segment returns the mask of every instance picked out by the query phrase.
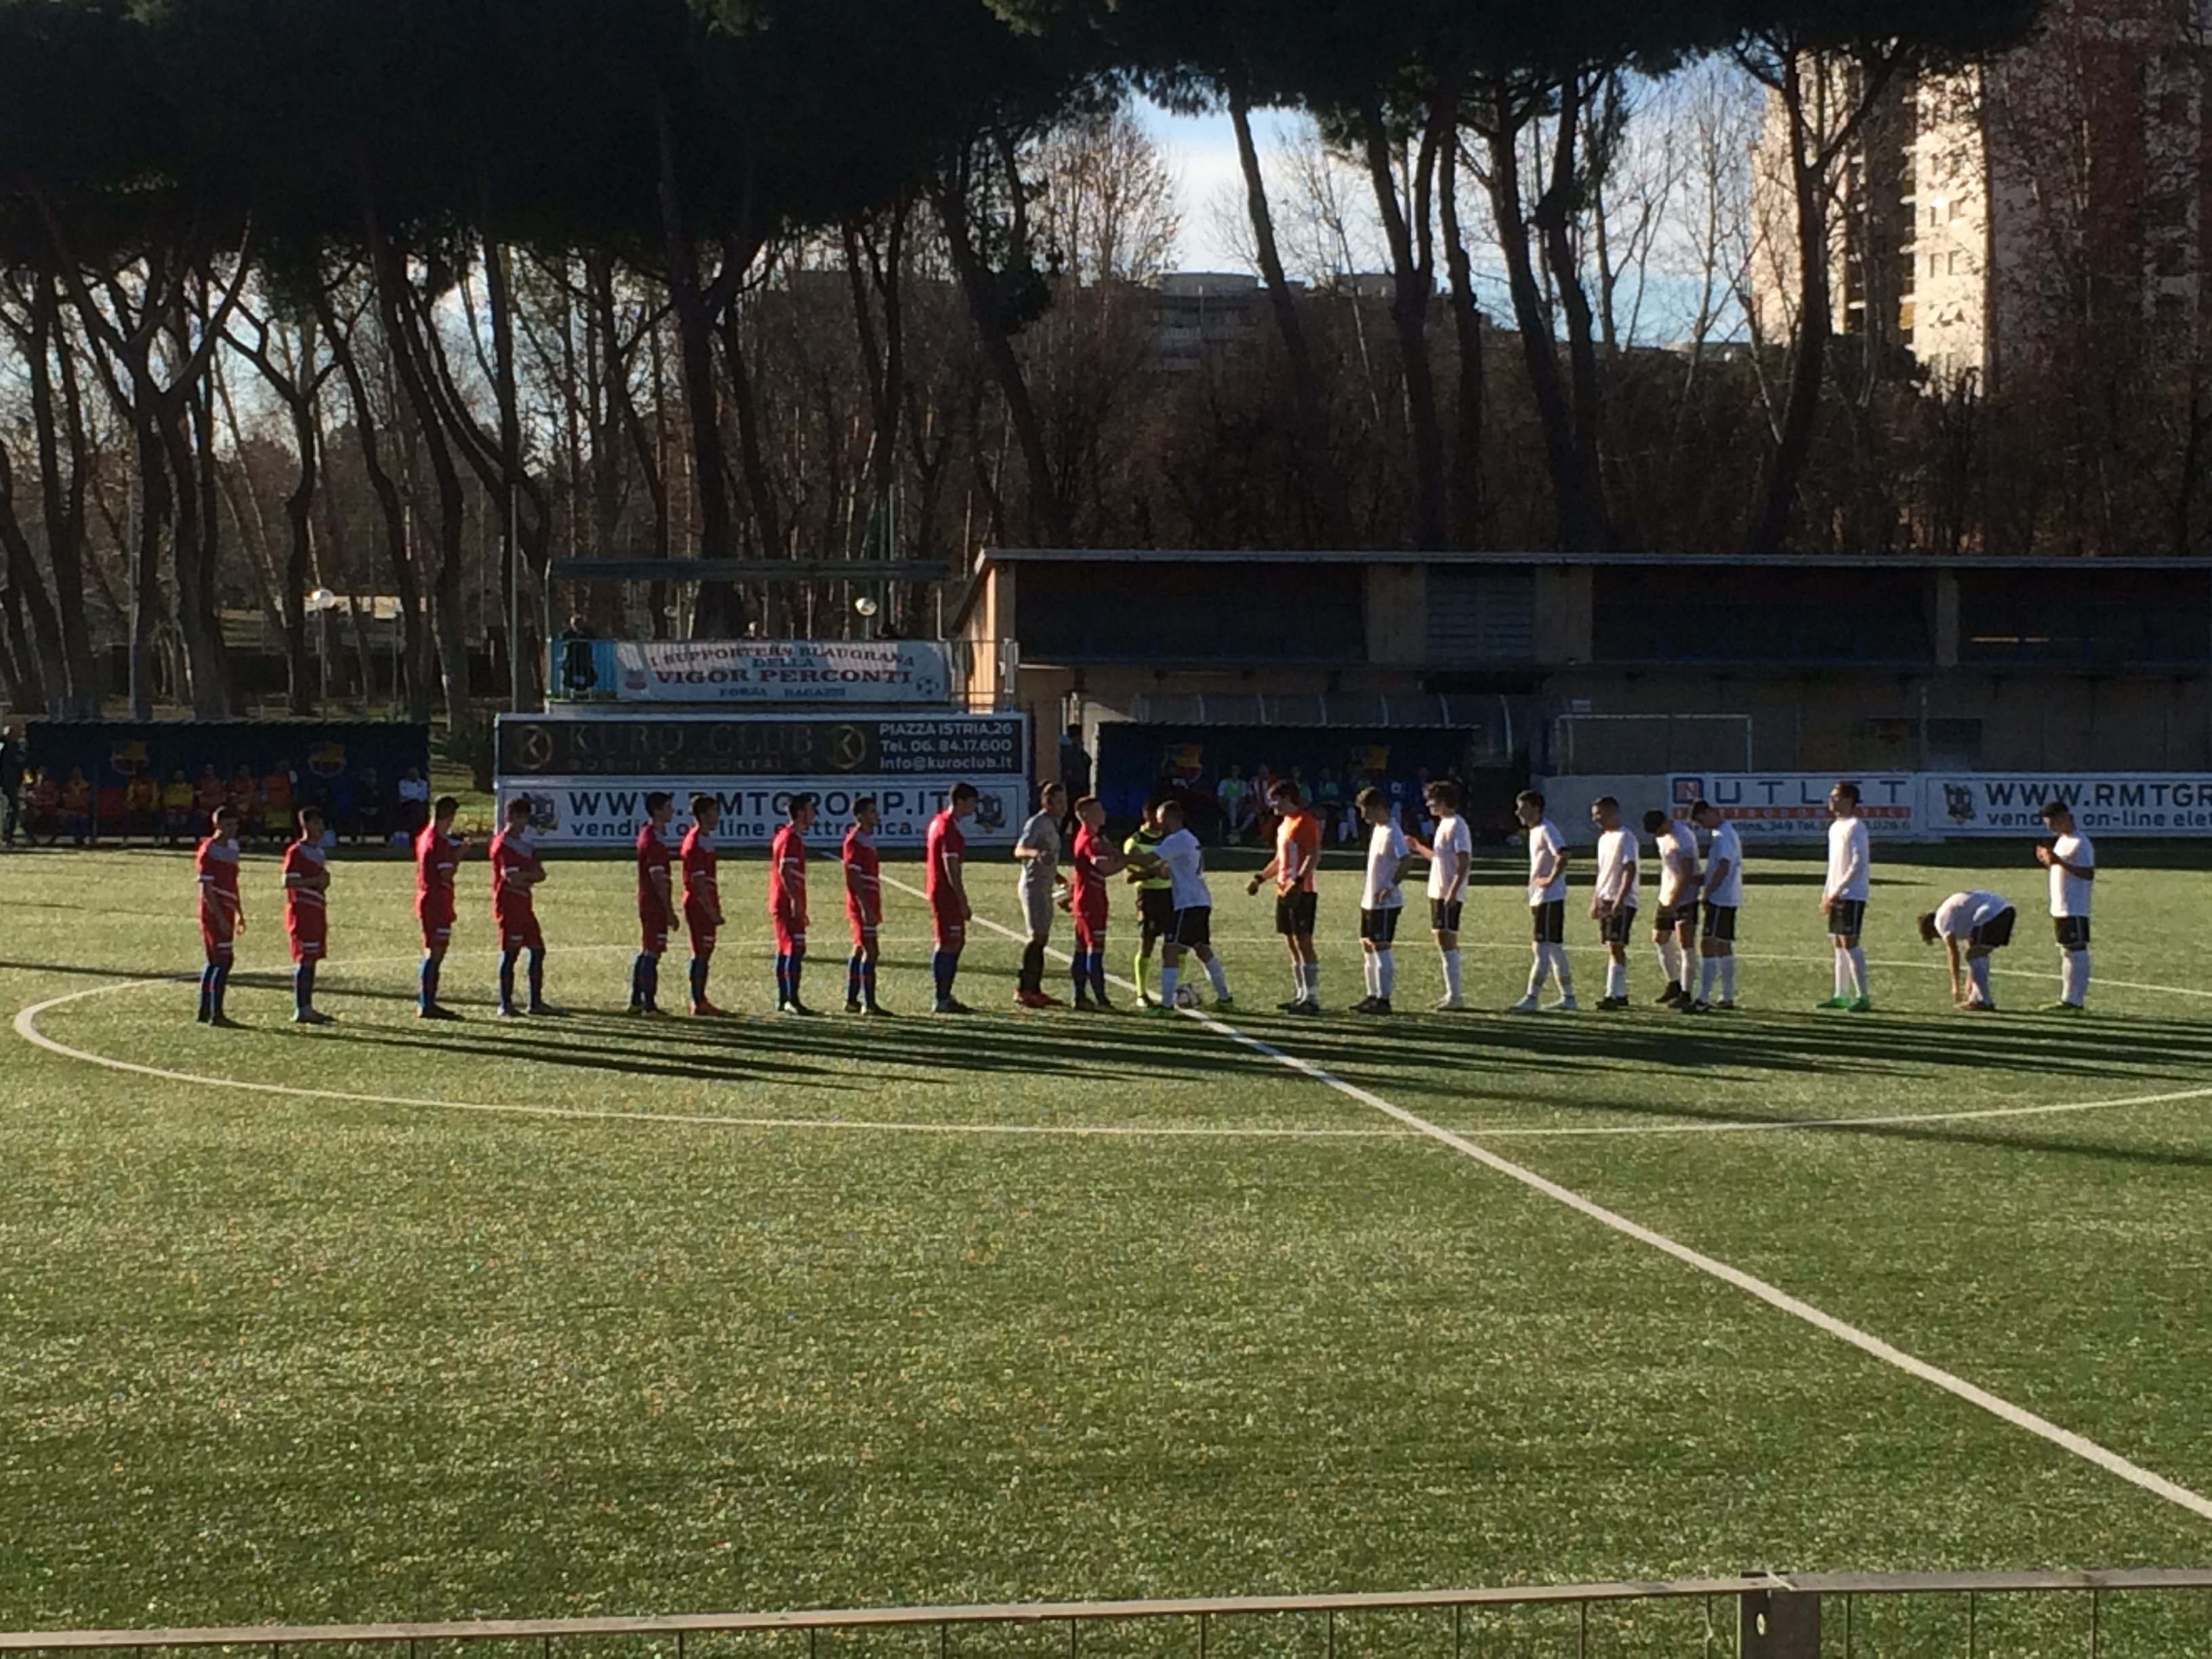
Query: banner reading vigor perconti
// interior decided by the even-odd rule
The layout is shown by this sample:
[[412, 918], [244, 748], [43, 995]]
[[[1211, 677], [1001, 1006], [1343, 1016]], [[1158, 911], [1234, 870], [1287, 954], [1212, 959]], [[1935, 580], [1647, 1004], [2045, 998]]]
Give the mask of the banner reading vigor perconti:
[[554, 645], [554, 695], [569, 702], [842, 703], [863, 704], [945, 703], [951, 689], [947, 653], [940, 642], [910, 641], [629, 641], [569, 640]]

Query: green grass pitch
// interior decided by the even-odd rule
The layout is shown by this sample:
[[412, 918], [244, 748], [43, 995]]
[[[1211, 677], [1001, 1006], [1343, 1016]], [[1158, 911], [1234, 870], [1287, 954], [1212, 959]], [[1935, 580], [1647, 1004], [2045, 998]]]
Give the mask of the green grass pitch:
[[[234, 1033], [191, 1024], [198, 953], [188, 860], [144, 851], [7, 859], [0, 994], [63, 1054], [0, 1034], [0, 1628], [651, 1612], [954, 1601], [1360, 1589], [1795, 1569], [2199, 1565], [2212, 1522], [1633, 1240], [1196, 1021], [1014, 1012], [1012, 869], [979, 865], [966, 1021], [930, 1019], [921, 901], [891, 889], [883, 995], [900, 1020], [774, 1020], [759, 864], [726, 868], [732, 918], [714, 986], [730, 1021], [622, 1018], [635, 923], [626, 864], [556, 861], [541, 898], [560, 1021], [495, 1024], [483, 866], [469, 864], [447, 991], [468, 1023], [433, 1028], [410, 1018], [416, 946], [407, 866], [369, 858], [334, 866], [326, 1030], [292, 1027], [273, 860], [251, 859]], [[1876, 1013], [1815, 1014], [1830, 980], [1812, 864], [1754, 860], [1737, 1015], [1698, 1021], [1656, 1011], [1650, 945], [1636, 946], [1628, 1014], [1509, 1018], [1528, 963], [1518, 866], [1484, 861], [1468, 915], [1469, 1013], [1296, 1023], [1272, 1012], [1290, 985], [1267, 902], [1218, 872], [1216, 935], [1248, 1033], [2198, 1492], [2212, 1492], [2204, 1314], [2212, 1302], [2211, 874], [2144, 866], [2115, 844], [2099, 885], [2094, 1013], [2073, 1021], [2030, 1012], [2057, 990], [2040, 875], [2013, 848], [1881, 859], [1869, 932]], [[2013, 896], [2023, 918], [1996, 981], [2002, 1016], [1954, 1013], [1911, 916], [1970, 884]], [[1358, 995], [1354, 875], [1332, 870], [1322, 901], [1325, 1000]], [[1400, 945], [1400, 1008], [1426, 1010], [1441, 983], [1418, 911]], [[817, 1007], [842, 1002], [842, 915], [823, 903], [808, 991]], [[2203, 1606], [2152, 1611], [2141, 1652], [2207, 1651]], [[1585, 1009], [1600, 990], [1598, 953], [1579, 920], [1570, 937]], [[1132, 907], [1117, 891], [1113, 969], [1127, 975]], [[2054, 1641], [2087, 1614], [2063, 1607], [2030, 1620]]]

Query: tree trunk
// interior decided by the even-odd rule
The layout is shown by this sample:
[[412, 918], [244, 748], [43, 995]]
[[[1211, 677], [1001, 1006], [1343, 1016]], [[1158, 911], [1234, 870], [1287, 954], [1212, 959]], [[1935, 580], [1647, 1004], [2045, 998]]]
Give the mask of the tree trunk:
[[1042, 545], [1065, 549], [1073, 544], [1073, 532], [1043, 438], [1042, 424], [1005, 319], [994, 276], [974, 243], [968, 198], [970, 164], [964, 155], [951, 176], [937, 179], [932, 191], [951, 257], [986, 362], [1000, 389], [1029, 482], [1029, 523], [1031, 539]]
[[[712, 560], [731, 559], [735, 554], [734, 525], [729, 497], [713, 360], [714, 308], [700, 281], [698, 243], [684, 209], [673, 126], [665, 91], [656, 88], [655, 112], [659, 159], [659, 191], [672, 309], [678, 340], [678, 366], [689, 420], [693, 475], [700, 513], [700, 557]], [[709, 637], [740, 635], [744, 622], [743, 602], [733, 584], [703, 583], [699, 589], [694, 629]]]
[[[63, 713], [74, 720], [98, 719], [100, 710], [101, 677], [92, 646], [85, 600], [88, 587], [82, 558], [86, 493], [92, 470], [84, 436], [74, 365], [64, 343], [58, 342], [58, 301], [51, 273], [42, 273], [38, 281], [30, 359], [32, 408], [40, 473], [48, 563], [52, 569], [64, 672], [57, 687]], [[60, 455], [65, 427], [70, 458], [66, 485]], [[60, 381], [58, 409], [55, 371], [58, 364]]]
[[1438, 198], [1440, 227], [1444, 240], [1455, 343], [1458, 404], [1450, 467], [1449, 499], [1452, 545], [1469, 550], [1480, 544], [1486, 507], [1481, 471], [1484, 431], [1485, 372], [1482, 315], [1476, 300], [1470, 259], [1458, 214], [1459, 137], [1456, 101], [1441, 108], [1435, 118], [1443, 125]]
[[1566, 325], [1571, 383], [1571, 440], [1577, 495], [1585, 501], [1589, 550], [1602, 550], [1611, 539], [1601, 461], [1601, 395], [1594, 335], [1594, 317], [1572, 244], [1572, 228], [1581, 202], [1578, 147], [1583, 90], [1579, 77], [1569, 76], [1562, 84], [1551, 177], [1532, 216], [1543, 234], [1547, 261]]
[[[320, 685], [312, 678], [305, 599], [313, 570], [313, 509], [319, 481], [319, 448], [320, 439], [313, 398], [302, 386], [289, 404], [297, 458], [295, 480], [284, 501], [289, 532], [282, 605], [286, 647], [290, 712], [300, 716], [313, 713]], [[301, 375], [308, 386], [314, 383], [315, 334], [311, 325], [302, 329]]]
[[0, 556], [3, 554], [10, 625], [20, 629], [26, 613], [30, 625], [16, 647], [16, 694], [10, 697], [17, 707], [36, 706], [56, 716], [64, 714], [68, 678], [58, 617], [15, 508], [13, 468], [6, 447], [0, 444]]
[[1322, 534], [1331, 546], [1350, 549], [1355, 538], [1348, 493], [1329, 438], [1326, 395], [1283, 263], [1251, 123], [1249, 96], [1240, 76], [1228, 82], [1228, 103], [1237, 145], [1247, 208], [1265, 289], [1291, 377], [1298, 477], [1311, 493]]
[[[501, 482], [495, 509], [503, 532], [502, 598], [515, 635], [522, 634], [520, 593], [526, 551], [520, 521], [523, 461], [511, 289], [507, 249], [487, 230], [483, 247], [495, 352], [494, 378], [499, 421], [498, 444]], [[537, 675], [520, 637], [510, 640], [510, 705], [516, 712], [534, 707]], [[487, 205], [484, 222], [490, 223], [490, 210]]]
[[1562, 550], [1594, 551], [1600, 541], [1596, 514], [1579, 475], [1574, 416], [1561, 371], [1553, 318], [1536, 276], [1522, 195], [1517, 143], [1528, 114], [1511, 80], [1500, 75], [1486, 88], [1492, 105], [1483, 135], [1490, 159], [1488, 190], [1533, 398], [1537, 409], [1553, 499], [1556, 540]]
[[1808, 118], [1797, 54], [1787, 53], [1781, 58], [1780, 92], [1788, 121], [1800, 279], [1797, 335], [1783, 414], [1744, 544], [1745, 553], [1765, 554], [1779, 551], [1789, 534], [1797, 489], [1814, 441], [1832, 326], [1825, 183]]
[[1411, 220], [1399, 197], [1389, 137], [1379, 99], [1371, 98], [1361, 106], [1361, 125], [1370, 178], [1392, 261], [1393, 295], [1391, 312], [1400, 356], [1413, 470], [1411, 537], [1413, 546], [1430, 550], [1443, 546], [1445, 539], [1443, 447], [1427, 336], [1428, 309], [1433, 289], [1432, 259], [1415, 249], [1415, 232], [1426, 242], [1428, 183], [1435, 164], [1435, 126], [1425, 130], [1412, 183], [1416, 201]]

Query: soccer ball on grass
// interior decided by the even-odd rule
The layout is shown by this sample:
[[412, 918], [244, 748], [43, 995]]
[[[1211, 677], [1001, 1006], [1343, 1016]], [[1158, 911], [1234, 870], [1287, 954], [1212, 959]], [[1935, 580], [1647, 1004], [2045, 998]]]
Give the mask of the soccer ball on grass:
[[1195, 1009], [1200, 1006], [1200, 997], [1194, 988], [1188, 983], [1176, 987], [1174, 1000], [1175, 1006], [1180, 1009]]

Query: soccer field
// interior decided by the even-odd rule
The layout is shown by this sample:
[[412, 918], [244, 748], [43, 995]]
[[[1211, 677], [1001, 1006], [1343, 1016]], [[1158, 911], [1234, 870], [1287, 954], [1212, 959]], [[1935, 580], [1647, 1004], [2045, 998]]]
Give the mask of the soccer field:
[[[1815, 1013], [1831, 983], [1814, 865], [1755, 858], [1741, 936], [1742, 1012], [1698, 1020], [1660, 1011], [1649, 943], [1632, 953], [1631, 1012], [1509, 1017], [1528, 959], [1519, 863], [1480, 862], [1467, 927], [1470, 1013], [1294, 1021], [1270, 905], [1218, 872], [1216, 937], [1239, 1000], [1208, 1019], [1015, 1012], [1012, 872], [980, 868], [963, 1020], [931, 1018], [918, 871], [890, 862], [884, 999], [902, 1019], [774, 1020], [760, 865], [736, 861], [716, 1000], [755, 1017], [640, 1023], [620, 1015], [636, 928], [626, 862], [556, 862], [540, 899], [561, 1019], [495, 1024], [483, 866], [471, 863], [445, 992], [467, 1024], [415, 1021], [412, 872], [398, 860], [334, 864], [326, 1030], [292, 1027], [274, 860], [250, 858], [233, 1032], [192, 1024], [198, 945], [189, 859], [161, 852], [21, 854], [6, 860], [0, 1113], [0, 1628], [445, 1617], [1397, 1588], [1781, 1570], [2203, 1564], [2212, 1540], [2205, 1315], [2212, 1278], [2211, 873], [2142, 867], [2105, 848], [2090, 1016], [2038, 1015], [2057, 983], [2038, 872], [2005, 847], [2002, 868], [1881, 849], [1868, 935], [1875, 1013]], [[1953, 889], [1981, 885], [2021, 904], [1993, 1017], [1955, 1013], [1911, 919]], [[1358, 996], [1355, 875], [1329, 872], [1321, 899], [1324, 1000]], [[2108, 1613], [2107, 1653], [2205, 1651], [2205, 1608], [2133, 1614], [2163, 1632], [2130, 1650]], [[1397, 1006], [1425, 1010], [1441, 992], [1435, 952], [1408, 925]], [[808, 998], [842, 1002], [842, 917], [821, 915]], [[1599, 992], [1599, 954], [1583, 922], [1570, 934], [1585, 1009]], [[1111, 965], [1125, 975], [1134, 927], [1119, 890]]]

